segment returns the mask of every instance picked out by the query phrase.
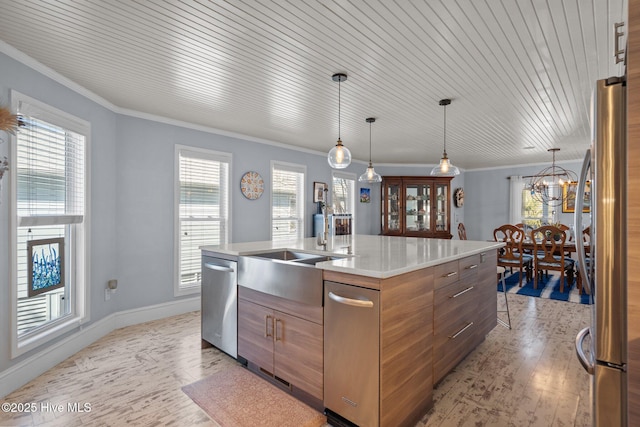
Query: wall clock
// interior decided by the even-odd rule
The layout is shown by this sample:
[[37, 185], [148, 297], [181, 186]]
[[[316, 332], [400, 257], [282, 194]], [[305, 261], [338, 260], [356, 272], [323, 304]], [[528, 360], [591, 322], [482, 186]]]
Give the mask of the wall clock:
[[456, 207], [462, 207], [464, 203], [464, 192], [463, 188], [457, 188], [454, 193], [454, 203]]
[[262, 194], [264, 190], [264, 181], [260, 174], [254, 171], [250, 171], [245, 173], [242, 177], [240, 185], [242, 193], [247, 199], [254, 200], [259, 198]]

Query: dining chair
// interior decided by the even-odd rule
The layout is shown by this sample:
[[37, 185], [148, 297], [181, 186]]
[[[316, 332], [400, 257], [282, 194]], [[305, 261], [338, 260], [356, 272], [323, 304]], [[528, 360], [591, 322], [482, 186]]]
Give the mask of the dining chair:
[[522, 286], [523, 271], [526, 275], [527, 281], [531, 278], [533, 258], [531, 254], [525, 254], [522, 249], [522, 245], [525, 235], [522, 229], [510, 224], [506, 224], [494, 229], [494, 240], [505, 243], [503, 250], [499, 255], [497, 264], [499, 266], [519, 269], [519, 282], [521, 288]]
[[467, 240], [466, 231], [465, 227], [463, 223], [459, 223], [458, 227], [458, 231], [459, 239], [462, 240]]
[[564, 283], [565, 273], [567, 274], [569, 286], [573, 285], [575, 260], [566, 256], [564, 247], [567, 237], [566, 232], [555, 226], [547, 225], [532, 230], [531, 234], [531, 238], [534, 243], [534, 289], [537, 289], [538, 280], [543, 271], [551, 270], [560, 272], [560, 293], [564, 292]]

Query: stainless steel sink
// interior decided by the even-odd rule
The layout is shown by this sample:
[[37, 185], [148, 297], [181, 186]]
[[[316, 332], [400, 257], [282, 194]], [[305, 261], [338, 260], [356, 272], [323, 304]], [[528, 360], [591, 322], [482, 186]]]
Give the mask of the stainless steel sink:
[[291, 300], [315, 306], [322, 306], [323, 300], [323, 289], [322, 270], [315, 268], [315, 263], [343, 258], [333, 256], [312, 254], [301, 252], [283, 251], [272, 252], [239, 257], [238, 264], [238, 284], [244, 287]]

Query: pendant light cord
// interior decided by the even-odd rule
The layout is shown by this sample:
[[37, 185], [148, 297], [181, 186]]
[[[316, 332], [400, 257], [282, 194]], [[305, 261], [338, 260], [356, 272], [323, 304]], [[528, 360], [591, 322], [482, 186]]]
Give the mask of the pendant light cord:
[[446, 158], [446, 103], [444, 106], [444, 116], [443, 135], [443, 139], [444, 145], [443, 143], [444, 149], [444, 155]]
[[372, 162], [371, 155], [372, 152], [371, 147], [371, 134], [372, 122], [369, 122], [370, 128], [370, 145], [369, 162], [370, 166]]
[[339, 112], [338, 116], [339, 130], [339, 136], [338, 140], [342, 139], [341, 138], [341, 114], [341, 78], [338, 79], [339, 87]]

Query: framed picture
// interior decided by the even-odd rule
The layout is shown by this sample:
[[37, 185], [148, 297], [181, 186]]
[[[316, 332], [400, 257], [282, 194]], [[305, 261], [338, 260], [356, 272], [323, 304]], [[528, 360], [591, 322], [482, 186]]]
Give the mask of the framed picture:
[[317, 203], [318, 202], [326, 202], [325, 197], [325, 192], [326, 184], [322, 182], [314, 182], [314, 192], [313, 190], [314, 197], [313, 201]]
[[59, 288], [64, 287], [64, 238], [52, 238], [48, 239], [31, 240], [27, 242], [28, 276], [28, 296], [30, 297]]
[[[562, 213], [575, 213], [575, 207], [577, 186], [578, 182], [569, 182], [564, 184], [562, 188], [563, 194], [563, 198]], [[585, 187], [585, 191], [583, 196], [584, 202], [583, 212], [586, 213], [590, 212], [591, 198], [590, 181], [587, 181]]]
[[370, 188], [360, 188], [360, 202], [363, 203], [370, 203], [371, 200], [370, 195]]

